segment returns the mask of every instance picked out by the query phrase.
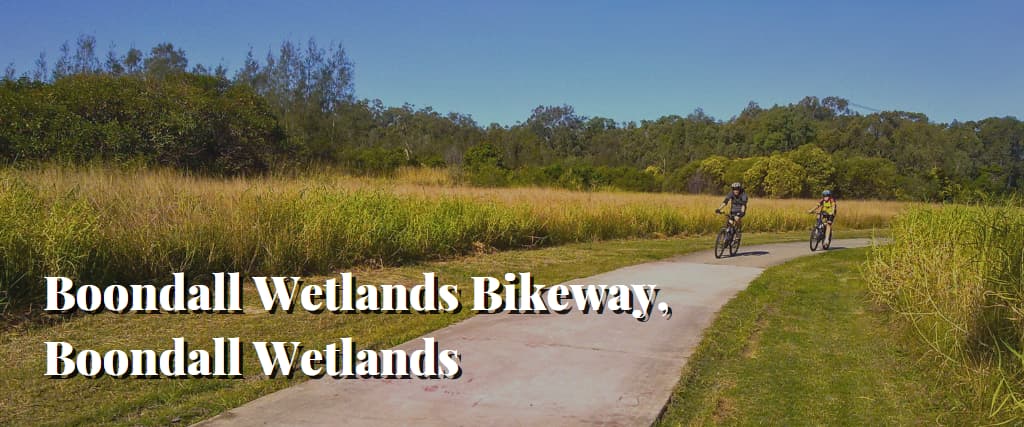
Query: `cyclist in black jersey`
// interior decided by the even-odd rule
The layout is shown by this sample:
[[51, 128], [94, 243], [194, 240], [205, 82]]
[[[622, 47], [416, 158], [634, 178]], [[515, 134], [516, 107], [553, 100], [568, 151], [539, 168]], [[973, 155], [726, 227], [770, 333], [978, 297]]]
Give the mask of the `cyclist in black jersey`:
[[733, 219], [736, 225], [737, 230], [741, 230], [741, 220], [746, 212], [748, 201], [748, 197], [741, 183], [736, 182], [731, 185], [731, 189], [730, 193], [726, 195], [721, 205], [716, 209], [716, 213], [722, 213], [722, 208], [730, 204], [730, 215]]

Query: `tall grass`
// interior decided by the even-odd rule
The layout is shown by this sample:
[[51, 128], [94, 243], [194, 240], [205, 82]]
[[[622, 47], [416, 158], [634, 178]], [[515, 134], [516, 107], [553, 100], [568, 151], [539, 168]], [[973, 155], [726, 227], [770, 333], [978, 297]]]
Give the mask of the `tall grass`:
[[993, 422], [1011, 421], [1019, 423], [1024, 419], [1024, 302], [1024, 211], [1017, 201], [1007, 207], [958, 206], [915, 208], [899, 216], [891, 226], [893, 243], [876, 250], [866, 268], [873, 296], [905, 319], [926, 343], [990, 405]]
[[[324, 273], [356, 265], [386, 265], [427, 258], [448, 257], [482, 250], [507, 249], [604, 239], [712, 233], [723, 220], [713, 213], [719, 197], [600, 192], [588, 193], [536, 188], [488, 189], [451, 186], [439, 172], [405, 170], [394, 179], [358, 178], [336, 174], [306, 176], [217, 179], [189, 176], [171, 171], [124, 171], [102, 168], [75, 170], [45, 168], [23, 171], [0, 171], [0, 309], [40, 301], [43, 275], [67, 275], [87, 283], [164, 281], [170, 272], [207, 273], [215, 271], [240, 271], [251, 274], [293, 274]], [[746, 227], [748, 231], [787, 231], [807, 228], [812, 218], [802, 212], [813, 205], [811, 201], [752, 201]], [[898, 203], [848, 202], [844, 204], [840, 224], [850, 228], [882, 227], [903, 205]]]

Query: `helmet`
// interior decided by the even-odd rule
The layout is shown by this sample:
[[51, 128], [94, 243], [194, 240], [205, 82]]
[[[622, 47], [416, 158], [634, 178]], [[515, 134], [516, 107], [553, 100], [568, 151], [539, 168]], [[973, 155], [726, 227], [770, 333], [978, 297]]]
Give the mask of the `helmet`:
[[822, 192], [822, 196], [825, 197], [830, 197], [832, 194], [830, 190], [825, 190]]
[[743, 190], [743, 188], [742, 184], [738, 182], [735, 182], [730, 185], [731, 189], [736, 190]]

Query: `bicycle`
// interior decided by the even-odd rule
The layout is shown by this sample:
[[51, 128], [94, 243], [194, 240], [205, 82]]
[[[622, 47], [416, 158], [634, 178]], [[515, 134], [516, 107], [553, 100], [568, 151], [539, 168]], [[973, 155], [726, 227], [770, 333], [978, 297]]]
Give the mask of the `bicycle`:
[[726, 223], [720, 230], [716, 238], [714, 253], [716, 258], [722, 258], [727, 249], [730, 256], [734, 256], [738, 251], [740, 244], [742, 232], [735, 227], [735, 222], [732, 214], [719, 212], [718, 213], [726, 217]]
[[824, 213], [817, 213], [817, 218], [815, 226], [812, 228], [810, 236], [810, 249], [813, 253], [821, 245], [822, 249], [825, 250], [829, 249], [831, 241], [831, 235], [828, 233], [825, 221], [823, 221]]

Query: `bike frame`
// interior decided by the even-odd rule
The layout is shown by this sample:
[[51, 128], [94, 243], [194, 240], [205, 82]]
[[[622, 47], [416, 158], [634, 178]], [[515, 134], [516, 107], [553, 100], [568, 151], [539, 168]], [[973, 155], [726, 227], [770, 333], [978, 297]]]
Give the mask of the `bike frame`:
[[726, 219], [724, 228], [726, 228], [730, 233], [735, 234], [736, 230], [735, 221], [734, 216], [730, 213], [724, 213], [722, 214]]
[[728, 251], [730, 256], [735, 255], [739, 247], [740, 231], [736, 225], [736, 221], [733, 214], [731, 213], [719, 213], [727, 218], [716, 240], [715, 255], [716, 258], [721, 258], [725, 251]]

